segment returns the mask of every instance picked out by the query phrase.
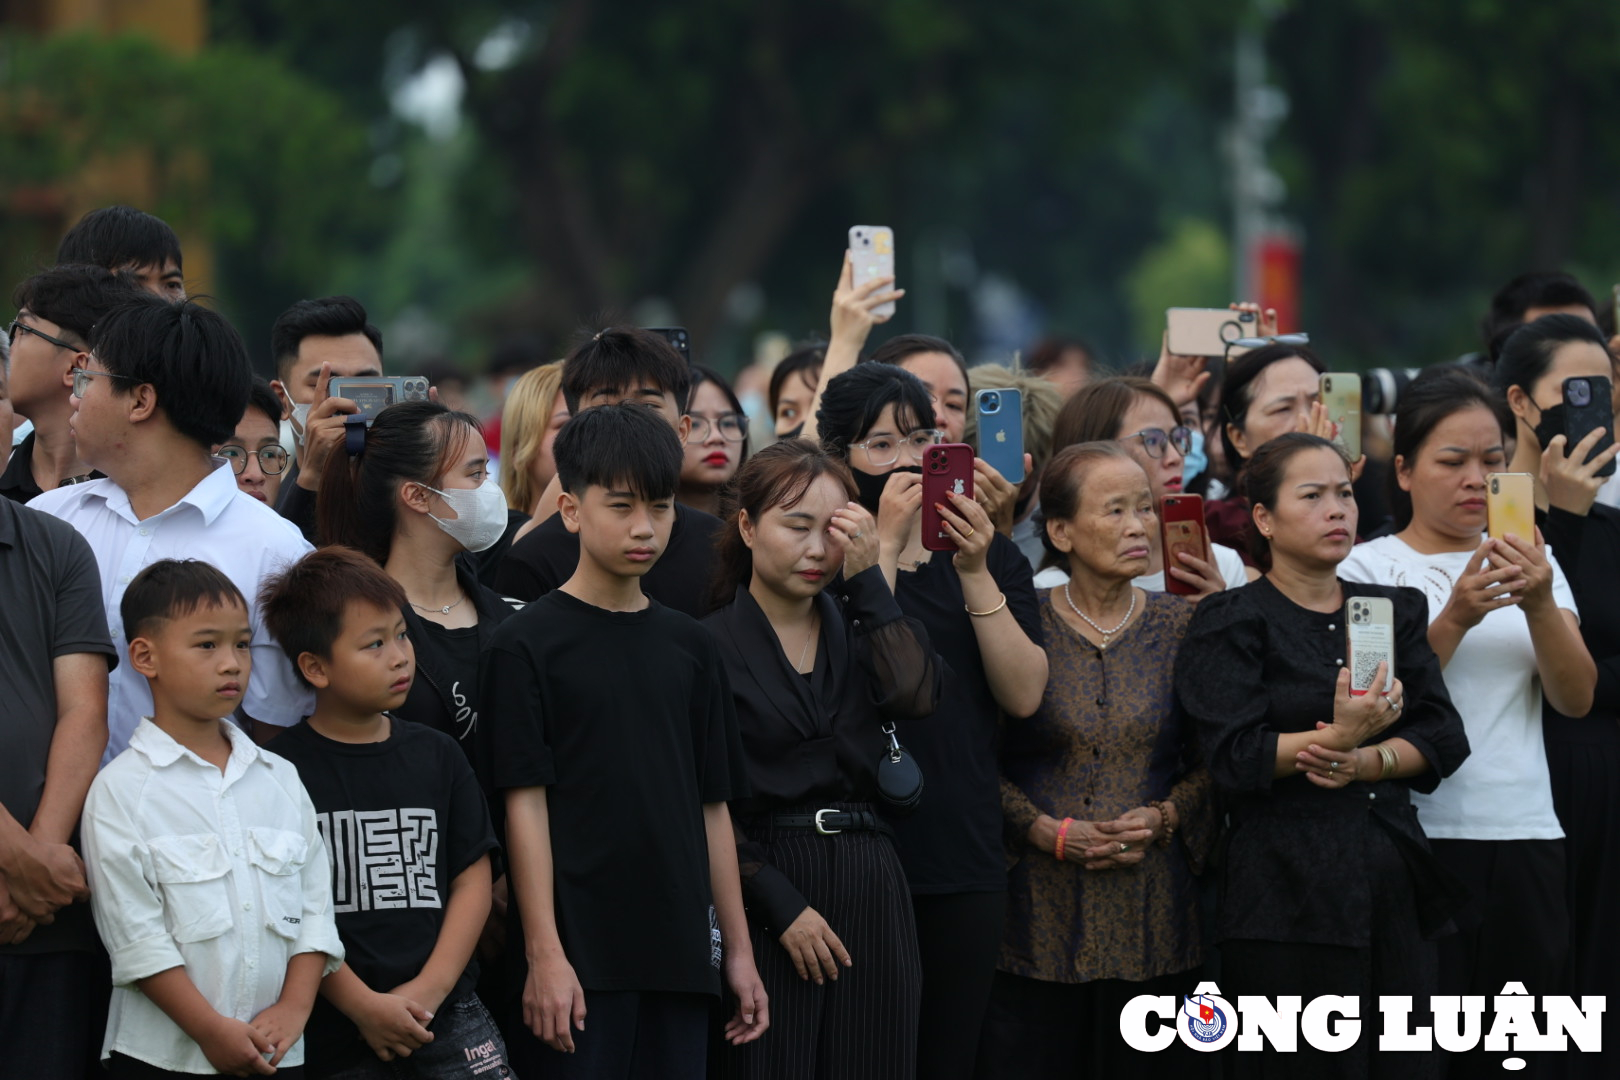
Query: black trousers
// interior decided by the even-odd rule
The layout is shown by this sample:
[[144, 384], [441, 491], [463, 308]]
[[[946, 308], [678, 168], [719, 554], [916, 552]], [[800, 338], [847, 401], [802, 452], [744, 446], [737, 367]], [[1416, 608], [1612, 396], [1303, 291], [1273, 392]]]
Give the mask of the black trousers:
[[[208, 1074], [185, 1073], [163, 1069], [123, 1054], [113, 1053], [108, 1061], [105, 1075], [112, 1080], [194, 1080], [195, 1076]], [[304, 1080], [305, 1074], [304, 1067], [276, 1066], [275, 1076], [280, 1080]]]
[[[1440, 839], [1430, 841], [1435, 855], [1467, 885], [1474, 899], [1457, 917], [1459, 933], [1439, 940], [1440, 995], [1482, 995], [1489, 1004], [1508, 982], [1521, 982], [1532, 996], [1569, 993], [1565, 980], [1569, 933], [1569, 915], [1566, 900], [1566, 861], [1564, 840], [1519, 840], [1491, 841]], [[1497, 1079], [1505, 1075], [1503, 1061], [1519, 1055], [1528, 1067], [1513, 1074], [1519, 1078], [1543, 1078], [1553, 1075], [1554, 1060], [1547, 1054], [1486, 1053], [1482, 1039], [1473, 1051], [1446, 1056], [1447, 1080]]]
[[708, 1023], [714, 999], [705, 994], [585, 990], [585, 1031], [573, 1031], [575, 1053], [568, 1054], [552, 1049], [529, 1031], [518, 1032], [508, 1045], [512, 1073], [523, 1080], [703, 1080], [706, 1071]]
[[[872, 832], [848, 832], [829, 837], [802, 830], [763, 832], [750, 828], [749, 836], [767, 842], [771, 863], [784, 873], [830, 926], [850, 955], [853, 965], [821, 985], [801, 978], [774, 930], [752, 929], [755, 961], [770, 999], [771, 1027], [759, 1040], [737, 1048], [717, 1042], [711, 1052], [711, 1076], [725, 1080], [895, 1080], [912, 1076], [916, 1068], [914, 1056], [922, 978], [909, 893], [901, 866], [888, 836]], [[723, 1009], [728, 1019], [736, 1007], [733, 1001]]]
[[977, 1080], [1065, 1080], [1116, 1077], [1132, 1080], [1202, 1080], [1213, 1075], [1211, 1057], [1188, 1048], [1178, 1039], [1162, 1052], [1143, 1052], [1127, 1046], [1120, 1034], [1120, 1014], [1130, 999], [1141, 994], [1173, 996], [1178, 1004], [1199, 982], [1198, 970], [1137, 982], [1108, 979], [1076, 984], [1054, 983], [997, 971], [979, 1049]]
[[1566, 901], [1570, 922], [1569, 959], [1566, 978], [1567, 994], [1608, 997], [1602, 1024], [1603, 1053], [1569, 1052], [1550, 1064], [1550, 1074], [1564, 1080], [1611, 1080], [1617, 1071], [1613, 1058], [1620, 1053], [1620, 934], [1613, 925], [1620, 908], [1620, 749], [1620, 723], [1596, 717], [1576, 721], [1548, 714], [1543, 721], [1553, 801], [1566, 836]]
[[1004, 927], [1006, 893], [994, 892], [912, 896], [923, 975], [921, 1020], [919, 1026], [916, 1076], [923, 1080], [969, 1080], [973, 1076], [980, 1036], [990, 997]]
[[73, 1080], [100, 1075], [98, 1060], [105, 1033], [111, 982], [107, 957], [98, 952], [76, 951], [0, 955], [0, 1077], [47, 1077]]

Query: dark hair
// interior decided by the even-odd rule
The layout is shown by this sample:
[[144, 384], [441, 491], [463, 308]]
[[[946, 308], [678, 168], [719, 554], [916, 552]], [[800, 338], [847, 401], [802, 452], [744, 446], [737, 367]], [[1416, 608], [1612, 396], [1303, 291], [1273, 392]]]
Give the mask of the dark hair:
[[1326, 370], [1324, 365], [1308, 347], [1273, 343], [1250, 351], [1226, 366], [1221, 391], [1219, 427], [1227, 463], [1234, 473], [1240, 473], [1242, 460], [1228, 431], [1228, 424], [1244, 430], [1248, 411], [1253, 401], [1253, 384], [1266, 369], [1277, 363], [1292, 359], [1301, 359], [1319, 374]]
[[1090, 343], [1077, 337], [1054, 336], [1041, 339], [1032, 346], [1024, 356], [1023, 367], [1032, 374], [1041, 375], [1057, 366], [1067, 352], [1079, 352], [1084, 356], [1086, 369], [1090, 370], [1096, 367], [1095, 352]]
[[773, 424], [783, 389], [787, 385], [789, 378], [797, 374], [810, 386], [814, 387], [819, 381], [825, 358], [826, 342], [818, 342], [800, 346], [781, 360], [772, 371], [768, 387], [768, 400]]
[[1558, 350], [1566, 344], [1583, 342], [1595, 345], [1608, 357], [1607, 342], [1598, 328], [1590, 322], [1578, 316], [1567, 314], [1549, 314], [1518, 327], [1503, 343], [1494, 372], [1495, 387], [1505, 396], [1509, 387], [1519, 386], [1528, 393], [1548, 371]]
[[105, 314], [92, 331], [91, 346], [106, 370], [124, 378], [112, 380], [115, 393], [128, 393], [135, 385], [152, 384], [158, 403], [173, 429], [209, 449], [231, 437], [246, 408], [251, 392], [253, 369], [240, 335], [222, 315], [191, 300], [172, 302], [140, 290]]
[[300, 300], [279, 315], [271, 329], [271, 352], [278, 378], [285, 380], [289, 369], [298, 356], [303, 340], [311, 336], [342, 337], [352, 335], [363, 335], [377, 351], [380, 364], [383, 353], [383, 342], [380, 330], [368, 320], [366, 309], [352, 297], [340, 295], [322, 298]]
[[225, 574], [209, 563], [192, 559], [183, 560], [165, 559], [152, 563], [136, 575], [125, 590], [120, 601], [120, 616], [126, 643], [153, 631], [158, 623], [189, 615], [205, 607], [247, 606], [247, 602], [240, 590]]
[[1551, 307], [1584, 306], [1596, 316], [1597, 306], [1591, 294], [1570, 274], [1558, 271], [1533, 271], [1520, 274], [1499, 289], [1492, 298], [1489, 311], [1482, 322], [1482, 336], [1487, 346], [1505, 330], [1509, 330], [1524, 322], [1526, 313], [1532, 308]]
[[57, 264], [91, 264], [114, 270], [151, 266], [162, 267], [171, 261], [176, 268], [183, 269], [182, 252], [176, 233], [166, 222], [146, 212], [125, 205], [114, 205], [89, 212], [64, 236], [59, 245], [56, 258]]
[[1120, 460], [1138, 464], [1124, 448], [1110, 437], [1106, 440], [1096, 440], [1067, 445], [1058, 450], [1042, 474], [1040, 486], [1040, 505], [1035, 516], [1035, 526], [1046, 553], [1042, 563], [1043, 568], [1064, 565], [1068, 556], [1053, 543], [1047, 528], [1048, 521], [1072, 519], [1079, 510], [1082, 496], [1082, 474], [1096, 463], [1107, 460]]
[[792, 508], [802, 499], [811, 485], [825, 475], [839, 483], [850, 500], [857, 499], [858, 491], [847, 464], [806, 438], [783, 439], [762, 449], [741, 468], [734, 479], [734, 505], [727, 516], [726, 527], [717, 534], [710, 602], [712, 610], [730, 603], [738, 587], [748, 584], [752, 573], [752, 552], [741, 539], [740, 514], [745, 511], [756, 525], [767, 510], [777, 506]]
[[660, 416], [643, 405], [627, 403], [589, 408], [575, 415], [560, 429], [552, 448], [562, 489], [579, 498], [589, 486], [597, 486], [611, 489], [620, 484], [647, 500], [673, 498], [685, 454], [673, 428]]
[[[711, 384], [721, 391], [727, 401], [731, 411], [740, 416], [747, 416], [740, 400], [727, 380], [717, 372], [705, 366], [694, 364], [691, 367], [693, 377], [689, 391], [687, 406], [689, 411], [697, 389], [705, 383]], [[739, 457], [739, 469], [749, 458], [749, 440], [745, 438], [740, 446]]]
[[649, 384], [673, 396], [677, 409], [683, 413], [688, 404], [692, 373], [687, 362], [666, 339], [657, 334], [635, 327], [609, 327], [596, 333], [576, 346], [564, 361], [562, 391], [571, 414], [580, 414], [580, 402], [599, 392], [622, 392], [640, 384]]
[[1174, 402], [1164, 390], [1148, 379], [1132, 376], [1116, 376], [1088, 383], [1063, 404], [1053, 428], [1053, 450], [1088, 442], [1119, 440], [1122, 434], [1120, 430], [1126, 414], [1140, 397], [1147, 397], [1165, 405], [1169, 410], [1176, 424], [1180, 424], [1180, 413]]
[[[1309, 450], [1326, 449], [1333, 451], [1345, 465], [1348, 474], [1350, 464], [1343, 451], [1334, 443], [1311, 433], [1289, 432], [1263, 443], [1249, 460], [1242, 477], [1242, 492], [1252, 507], [1261, 506], [1274, 510], [1289, 463], [1294, 457]], [[1251, 558], [1256, 567], [1269, 570], [1271, 563], [1270, 540], [1254, 527], [1251, 518], [1247, 532]]]
[[283, 407], [280, 400], [275, 394], [268, 381], [256, 374], [253, 378], [247, 408], [260, 410], [270, 421], [272, 425], [278, 428], [283, 415]]
[[952, 343], [940, 337], [924, 334], [901, 334], [885, 341], [864, 358], [866, 362], [900, 366], [908, 358], [920, 354], [937, 352], [948, 356], [961, 372], [964, 389], [969, 385], [968, 367], [963, 356]]
[[266, 628], [286, 654], [301, 685], [311, 686], [298, 661], [305, 652], [330, 660], [334, 643], [341, 636], [347, 611], [352, 604], [367, 604], [384, 611], [403, 611], [408, 601], [402, 587], [373, 561], [352, 548], [334, 545], [315, 550], [263, 581], [257, 603]]
[[933, 405], [927, 390], [915, 376], [902, 368], [880, 363], [861, 364], [831, 379], [823, 389], [817, 420], [820, 442], [830, 452], [847, 459], [850, 445], [864, 438], [886, 406], [894, 405], [897, 423], [903, 433], [930, 426], [933, 422]]
[[367, 431], [363, 452], [354, 458], [337, 451], [329, 457], [320, 481], [317, 503], [318, 534], [323, 545], [336, 544], [356, 548], [381, 564], [388, 559], [398, 518], [397, 493], [399, 484], [407, 480], [431, 486], [453, 463], [453, 456], [461, 449], [463, 437], [481, 440], [481, 427], [476, 417], [430, 401], [407, 401], [382, 408]]
[[1388, 476], [1388, 492], [1395, 530], [1403, 529], [1411, 522], [1413, 511], [1410, 493], [1401, 489], [1398, 479], [1401, 465], [1411, 468], [1418, 453], [1438, 425], [1451, 416], [1471, 408], [1484, 408], [1495, 417], [1505, 439], [1514, 432], [1513, 417], [1502, 395], [1496, 392], [1472, 368], [1440, 367], [1427, 370], [1414, 380], [1401, 395], [1395, 415], [1391, 464]]
[[34, 274], [18, 284], [13, 294], [13, 306], [18, 311], [26, 310], [31, 314], [56, 324], [66, 334], [74, 335], [87, 344], [95, 326], [106, 313], [135, 296], [141, 290], [133, 277], [94, 265], [62, 265]]

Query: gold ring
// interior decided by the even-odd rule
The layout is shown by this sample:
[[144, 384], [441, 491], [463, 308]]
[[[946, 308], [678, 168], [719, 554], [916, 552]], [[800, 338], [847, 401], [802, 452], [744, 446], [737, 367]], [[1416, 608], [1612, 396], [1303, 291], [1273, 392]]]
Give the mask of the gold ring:
[[976, 531], [974, 527], [970, 526], [966, 534], [964, 534], [964, 538], [970, 538], [974, 535]]

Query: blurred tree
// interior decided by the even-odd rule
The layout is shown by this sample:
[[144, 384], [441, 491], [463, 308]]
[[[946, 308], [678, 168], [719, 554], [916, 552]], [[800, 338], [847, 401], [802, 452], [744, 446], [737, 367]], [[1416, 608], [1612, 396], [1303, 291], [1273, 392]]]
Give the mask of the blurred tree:
[[[355, 197], [354, 178], [366, 175], [366, 135], [335, 96], [275, 61], [235, 46], [215, 47], [183, 59], [141, 37], [67, 34], [40, 38], [13, 34], [0, 40], [0, 195], [25, 200], [89, 166], [133, 155], [152, 175], [156, 201], [145, 208], [172, 222], [198, 225], [220, 248], [220, 293], [256, 355], [264, 357], [270, 320], [276, 295], [296, 283], [322, 280], [333, 250], [362, 242], [375, 229], [377, 205]], [[56, 237], [36, 237], [25, 223], [9, 215], [0, 233], [11, 281], [53, 260]]]

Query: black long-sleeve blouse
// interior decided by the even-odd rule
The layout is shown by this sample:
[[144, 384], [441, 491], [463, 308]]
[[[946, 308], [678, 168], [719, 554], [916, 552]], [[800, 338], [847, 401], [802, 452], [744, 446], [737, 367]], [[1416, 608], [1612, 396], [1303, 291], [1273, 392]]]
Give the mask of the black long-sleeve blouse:
[[716, 640], [733, 692], [753, 796], [732, 805], [743, 891], [751, 916], [768, 927], [783, 930], [808, 905], [799, 891], [769, 860], [765, 846], [748, 838], [744, 825], [751, 817], [779, 811], [876, 800], [876, 763], [888, 744], [880, 728], [886, 722], [916, 720], [932, 715], [940, 694], [942, 671], [922, 624], [904, 616], [876, 566], [836, 585], [816, 598], [821, 620], [819, 649], [809, 678], [794, 669], [768, 620], [746, 588], [740, 586], [732, 603], [703, 621]]
[[1620, 510], [1596, 503], [1584, 517], [1553, 507], [1541, 521], [1547, 545], [1555, 551], [1580, 611], [1580, 631], [1597, 668], [1593, 705], [1587, 718], [1566, 718], [1547, 704], [1545, 711], [1548, 738], [1611, 742], [1614, 737], [1613, 723], [1598, 723], [1620, 717], [1620, 610], [1612, 601], [1620, 592], [1620, 563], [1614, 556], [1620, 549]]
[[1405, 687], [1402, 718], [1373, 741], [1403, 737], [1429, 762], [1429, 770], [1408, 779], [1353, 783], [1327, 790], [1298, 775], [1273, 779], [1279, 734], [1314, 730], [1317, 721], [1331, 722], [1338, 672], [1346, 657], [1342, 614], [1318, 613], [1298, 606], [1265, 579], [1206, 598], [1199, 604], [1178, 658], [1175, 679], [1178, 704], [1194, 721], [1211, 778], [1225, 796], [1230, 818], [1216, 940], [1247, 939], [1364, 947], [1376, 921], [1395, 914], [1375, 909], [1369, 875], [1403, 868], [1409, 873], [1425, 933], [1443, 926], [1457, 898], [1432, 860], [1409, 791], [1432, 791], [1470, 752], [1461, 719], [1452, 704], [1427, 636], [1427, 602], [1418, 591], [1400, 587], [1342, 583], [1344, 595], [1386, 597], [1394, 601], [1396, 674]]

